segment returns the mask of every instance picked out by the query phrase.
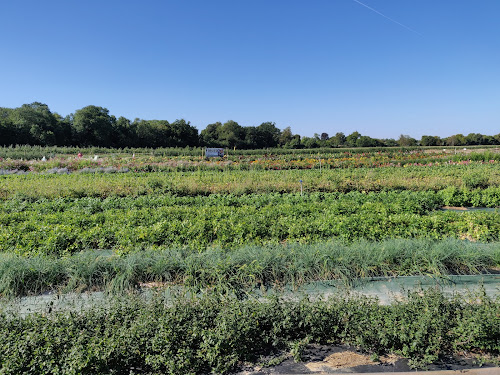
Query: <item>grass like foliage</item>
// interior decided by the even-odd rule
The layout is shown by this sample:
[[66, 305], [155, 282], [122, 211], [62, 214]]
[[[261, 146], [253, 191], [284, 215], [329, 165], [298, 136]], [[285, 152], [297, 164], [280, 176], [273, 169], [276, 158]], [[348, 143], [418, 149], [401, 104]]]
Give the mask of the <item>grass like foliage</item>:
[[223, 291], [248, 291], [260, 287], [278, 287], [286, 285], [298, 286], [311, 281], [339, 279], [348, 284], [359, 278], [387, 276], [474, 274], [484, 273], [500, 265], [500, 246], [498, 242], [489, 244], [465, 242], [458, 240], [449, 239], [442, 241], [420, 240], [388, 240], [380, 242], [362, 241], [348, 245], [340, 242], [329, 242], [306, 245], [294, 244], [258, 247], [254, 246], [227, 250], [213, 249], [198, 253], [186, 249], [148, 250], [119, 256], [109, 251], [85, 252], [62, 258], [42, 257], [27, 258], [10, 254], [1, 254], [0, 259], [0, 295], [15, 296], [35, 294], [51, 290], [61, 292], [92, 290], [106, 290], [114, 292], [121, 292], [139, 287], [141, 283], [158, 282], [168, 285], [182, 285], [195, 291], [206, 289], [217, 289]]

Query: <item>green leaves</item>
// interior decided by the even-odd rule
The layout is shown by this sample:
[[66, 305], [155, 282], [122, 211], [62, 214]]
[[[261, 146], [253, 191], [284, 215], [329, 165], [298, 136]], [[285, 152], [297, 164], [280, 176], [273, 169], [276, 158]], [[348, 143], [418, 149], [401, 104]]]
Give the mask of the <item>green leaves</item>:
[[264, 301], [240, 301], [233, 298], [210, 294], [197, 298], [168, 301], [159, 295], [147, 300], [131, 296], [111, 300], [106, 308], [96, 307], [83, 310], [78, 313], [52, 313], [45, 317], [36, 313], [22, 319], [0, 313], [0, 337], [5, 348], [0, 353], [1, 373], [6, 374], [20, 374], [133, 373], [201, 374], [210, 372], [224, 374], [236, 369], [241, 362], [257, 362], [260, 356], [286, 350], [298, 361], [304, 349], [309, 343], [327, 343], [350, 344], [376, 354], [394, 352], [405, 356], [414, 367], [424, 367], [441, 356], [453, 354], [461, 350], [498, 354], [499, 323], [498, 319], [499, 303], [482, 295], [470, 296], [480, 299], [481, 303], [471, 303], [465, 298], [456, 297], [450, 300], [434, 290], [410, 294], [403, 302], [381, 307], [375, 300], [337, 295], [327, 300], [286, 301], [275, 297]]
[[[350, 242], [361, 239], [380, 240], [391, 238], [425, 238], [442, 239], [448, 237], [468, 238], [473, 240], [490, 241], [499, 237], [500, 229], [496, 212], [477, 211], [469, 213], [436, 211], [442, 201], [448, 202], [449, 190], [441, 192], [385, 192], [364, 194], [359, 192], [340, 193], [286, 194], [217, 195], [188, 197], [171, 195], [98, 199], [89, 197], [41, 200], [26, 204], [25, 200], [0, 201], [0, 251], [26, 255], [53, 255], [60, 256], [91, 249], [113, 249], [122, 253], [153, 247], [159, 248], [186, 247], [202, 251], [210, 247], [229, 248], [283, 242], [311, 243], [335, 238]], [[488, 199], [497, 197], [488, 195]]]

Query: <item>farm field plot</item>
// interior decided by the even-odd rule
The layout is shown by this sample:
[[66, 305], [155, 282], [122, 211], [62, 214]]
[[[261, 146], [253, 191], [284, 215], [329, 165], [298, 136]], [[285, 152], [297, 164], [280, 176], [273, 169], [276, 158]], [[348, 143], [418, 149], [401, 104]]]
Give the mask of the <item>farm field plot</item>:
[[[406, 299], [384, 307], [370, 298], [334, 296], [329, 299], [249, 299], [248, 291], [295, 287], [311, 282], [340, 279], [346, 286], [359, 278], [386, 276], [435, 276], [491, 274], [500, 273], [500, 157], [494, 150], [462, 155], [447, 151], [425, 152], [414, 150], [349, 152], [272, 154], [244, 152], [219, 161], [202, 159], [196, 155], [130, 155], [116, 150], [80, 158], [66, 155], [39, 160], [45, 150], [32, 149], [37, 160], [4, 153], [0, 165], [0, 291], [1, 300], [45, 293], [107, 291], [109, 304], [68, 312], [34, 313], [22, 318], [0, 307], [0, 339], [10, 348], [0, 354], [3, 373], [81, 373], [224, 373], [234, 371], [244, 362], [257, 363], [271, 353], [289, 352], [298, 359], [307, 344], [351, 344], [375, 355], [394, 352], [409, 359], [412, 366], [421, 367], [454, 353], [468, 351], [497, 362], [500, 349], [500, 299], [480, 294], [447, 298], [440, 291], [410, 292]], [[191, 295], [165, 301], [162, 289], [182, 285]], [[140, 288], [154, 286], [154, 298], [141, 299]], [[472, 207], [476, 210], [443, 210], [442, 207]]]

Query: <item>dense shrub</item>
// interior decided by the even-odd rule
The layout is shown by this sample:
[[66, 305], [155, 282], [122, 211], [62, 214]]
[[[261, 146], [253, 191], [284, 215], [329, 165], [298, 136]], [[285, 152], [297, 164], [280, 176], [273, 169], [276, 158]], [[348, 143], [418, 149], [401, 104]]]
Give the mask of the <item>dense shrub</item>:
[[277, 351], [303, 348], [307, 342], [316, 343], [352, 344], [372, 353], [395, 352], [408, 358], [413, 366], [420, 367], [462, 349], [495, 354], [499, 354], [500, 319], [498, 315], [499, 301], [493, 301], [482, 295], [476, 296], [480, 303], [469, 303], [463, 298], [446, 299], [440, 293], [430, 290], [422, 294], [411, 293], [406, 301], [383, 307], [372, 299], [337, 296], [325, 301], [285, 301], [275, 298], [264, 301], [241, 301], [230, 298], [210, 295], [195, 300], [168, 301], [159, 296], [149, 300], [132, 297], [111, 301], [107, 307], [95, 307], [80, 312], [52, 313], [47, 315], [31, 314], [24, 318], [0, 313], [0, 337], [4, 350], [0, 351], [1, 373], [8, 374], [164, 373], [177, 374], [226, 373], [234, 369], [243, 361], [257, 361], [260, 355]]

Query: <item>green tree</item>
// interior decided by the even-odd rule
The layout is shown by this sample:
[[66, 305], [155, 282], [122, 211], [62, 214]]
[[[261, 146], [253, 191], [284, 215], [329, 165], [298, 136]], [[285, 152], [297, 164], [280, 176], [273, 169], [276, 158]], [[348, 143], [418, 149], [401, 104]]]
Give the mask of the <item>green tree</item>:
[[257, 134], [257, 148], [267, 148], [276, 147], [280, 140], [281, 131], [276, 126], [274, 122], [265, 122], [261, 124], [256, 128]]
[[396, 147], [398, 146], [398, 142], [393, 138], [389, 138], [385, 139], [382, 139], [383, 144], [388, 147]]
[[376, 147], [381, 145], [381, 142], [376, 139], [372, 138], [368, 136], [360, 136], [356, 141], [356, 146], [359, 147]]
[[304, 148], [304, 146], [301, 140], [301, 136], [297, 134], [295, 135], [293, 135], [292, 139], [284, 145], [284, 148], [291, 149], [300, 149]]
[[423, 135], [421, 139], [420, 144], [422, 146], [438, 146], [442, 145], [442, 139], [441, 141], [440, 137], [436, 136]]
[[222, 127], [222, 123], [216, 122], [217, 123], [210, 124], [204, 129], [200, 133], [200, 145], [207, 147], [220, 147], [222, 146], [221, 142], [219, 138], [220, 130]]
[[222, 146], [232, 148], [237, 148], [239, 149], [244, 147], [245, 135], [245, 131], [243, 127], [233, 120], [230, 120], [223, 124], [219, 131], [219, 139]]
[[288, 126], [282, 131], [279, 137], [279, 142], [278, 142], [280, 146], [284, 146], [288, 143], [292, 141], [294, 137], [292, 133], [291, 128]]
[[497, 144], [497, 143], [494, 137], [489, 135], [483, 135], [482, 144], [485, 145], [493, 145]]
[[0, 144], [5, 146], [12, 145], [16, 143], [16, 138], [15, 129], [10, 117], [10, 113], [13, 109], [0, 107]]
[[355, 131], [346, 137], [345, 144], [346, 144], [351, 147], [356, 147], [357, 140], [361, 137], [361, 134], [357, 131]]
[[346, 137], [343, 132], [337, 132], [334, 137], [329, 138], [328, 142], [330, 146], [334, 147], [338, 147], [344, 145], [346, 141]]
[[259, 132], [256, 127], [252, 126], [248, 127], [244, 127], [245, 133], [245, 148], [250, 149], [254, 149], [263, 148], [259, 145], [262, 143]]
[[17, 140], [18, 143], [37, 145], [56, 145], [57, 118], [52, 113], [47, 105], [39, 102], [34, 102], [30, 104], [24, 104], [20, 107], [16, 108], [10, 112], [10, 117], [11, 121], [14, 126]]
[[465, 137], [461, 134], [456, 134], [446, 138], [446, 144], [449, 146], [461, 146], [466, 144], [466, 142]]
[[465, 144], [468, 145], [480, 145], [484, 144], [484, 137], [482, 134], [476, 133], [469, 133], [465, 138]]
[[320, 146], [319, 139], [316, 137], [302, 137], [301, 139], [301, 143], [304, 147], [305, 148], [317, 148]]
[[139, 147], [149, 147], [153, 148], [162, 147], [167, 147], [169, 140], [169, 125], [168, 121], [164, 120], [147, 120], [135, 119], [132, 125], [135, 127], [137, 138], [137, 143]]
[[183, 119], [178, 119], [166, 126], [166, 147], [177, 147], [198, 146], [199, 142], [198, 130], [194, 127], [190, 125], [190, 122], [188, 122]]
[[67, 115], [64, 119], [62, 116], [57, 113], [53, 113], [54, 117], [55, 117], [56, 121], [54, 129], [55, 140], [55, 144], [59, 146], [69, 146], [73, 144], [73, 138], [72, 123]]
[[408, 135], [405, 135], [401, 134], [398, 140], [398, 144], [402, 147], [415, 146], [417, 143], [416, 139], [413, 138]]
[[82, 146], [89, 146], [110, 147], [112, 144], [113, 130], [116, 119], [114, 116], [110, 116], [108, 109], [101, 107], [90, 105], [76, 111], [73, 117], [73, 125], [75, 132], [77, 143]]
[[113, 147], [117, 147], [121, 148], [128, 147], [133, 147], [137, 146], [137, 140], [136, 127], [132, 124], [130, 120], [122, 116], [120, 116], [117, 121], [113, 123], [113, 134], [112, 143]]

